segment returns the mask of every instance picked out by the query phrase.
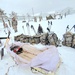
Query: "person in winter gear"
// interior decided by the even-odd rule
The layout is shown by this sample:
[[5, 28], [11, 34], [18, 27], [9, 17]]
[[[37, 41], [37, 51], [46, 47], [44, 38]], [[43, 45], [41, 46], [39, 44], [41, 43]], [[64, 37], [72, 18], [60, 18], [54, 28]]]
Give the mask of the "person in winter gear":
[[69, 27], [69, 25], [67, 25], [66, 29], [66, 33], [68, 31]]
[[48, 22], [48, 26], [50, 24], [49, 20]]
[[75, 25], [73, 27], [75, 32]]
[[12, 19], [12, 26], [15, 32], [17, 32], [17, 21], [14, 16]]
[[8, 21], [10, 28], [11, 26], [10, 20], [9, 19]]
[[29, 23], [27, 21], [26, 26], [29, 26]]
[[39, 34], [43, 33], [43, 29], [39, 23], [38, 32]]
[[51, 24], [52, 26], [52, 22], [51, 20]]

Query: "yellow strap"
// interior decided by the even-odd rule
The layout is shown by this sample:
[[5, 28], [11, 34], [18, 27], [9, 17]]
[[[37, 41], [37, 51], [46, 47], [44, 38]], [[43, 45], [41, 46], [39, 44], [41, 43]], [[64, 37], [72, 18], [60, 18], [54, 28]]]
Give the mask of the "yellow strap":
[[4, 46], [5, 48], [8, 43], [10, 39], [8, 37], [5, 42]]
[[37, 67], [34, 67], [34, 69], [41, 73], [43, 73], [45, 75], [54, 75], [54, 72], [49, 71], [51, 72], [47, 72], [47, 71]]

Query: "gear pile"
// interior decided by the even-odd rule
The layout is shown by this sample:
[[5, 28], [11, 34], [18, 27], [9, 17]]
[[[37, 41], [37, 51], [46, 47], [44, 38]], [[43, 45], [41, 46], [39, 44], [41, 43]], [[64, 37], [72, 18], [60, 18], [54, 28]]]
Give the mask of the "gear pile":
[[66, 46], [75, 48], [75, 34], [74, 34], [70, 32], [66, 32], [63, 36], [64, 40], [63, 40], [62, 44]]
[[58, 46], [58, 39], [57, 35], [53, 32], [52, 33], [48, 34], [50, 33], [43, 33], [39, 35], [40, 34], [33, 36], [31, 36], [22, 34], [17, 36], [15, 36], [15, 41], [19, 41], [25, 43], [37, 44], [40, 43], [46, 45], [53, 45]]

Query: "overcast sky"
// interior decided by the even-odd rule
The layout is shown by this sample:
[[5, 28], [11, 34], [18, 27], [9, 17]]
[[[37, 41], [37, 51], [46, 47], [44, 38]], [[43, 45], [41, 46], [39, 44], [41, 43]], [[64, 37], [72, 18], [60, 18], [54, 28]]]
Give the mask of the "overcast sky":
[[62, 10], [68, 7], [70, 7], [75, 8], [75, 0], [0, 0], [0, 8], [4, 10], [6, 14], [7, 13], [12, 13], [10, 12], [14, 11], [19, 14], [24, 14], [28, 13], [32, 14], [32, 7], [35, 15], [35, 13], [43, 12], [47, 12], [59, 10]]

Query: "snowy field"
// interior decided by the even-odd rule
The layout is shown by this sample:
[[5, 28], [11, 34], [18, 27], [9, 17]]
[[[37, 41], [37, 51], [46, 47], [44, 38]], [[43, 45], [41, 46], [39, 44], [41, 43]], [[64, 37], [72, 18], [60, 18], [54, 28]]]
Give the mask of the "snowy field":
[[[75, 49], [70, 47], [62, 46], [61, 47], [57, 47], [59, 54], [62, 60], [62, 62], [58, 70], [57, 70], [55, 75], [75, 75], [75, 58], [74, 60], [75, 54]], [[29, 67], [25, 68], [20, 66], [21, 65], [16, 65], [15, 62], [7, 52], [6, 49], [4, 50], [5, 54], [2, 60], [0, 60], [0, 75], [43, 75], [40, 73], [36, 73], [36, 74], [31, 72], [30, 68]], [[53, 24], [51, 28], [51, 31], [55, 32], [57, 34], [58, 38], [62, 40], [63, 39], [63, 35], [66, 31], [66, 26], [69, 25], [70, 29], [75, 23], [75, 14], [71, 15], [65, 17], [67, 18], [63, 17], [62, 19], [50, 20], [54, 23]], [[26, 28], [26, 23], [22, 23], [22, 21], [19, 21], [18, 24], [18, 32], [16, 33], [15, 34], [12, 28], [10, 28], [11, 32], [11, 36], [9, 37], [11, 37], [11, 41], [8, 43], [14, 42], [13, 40], [13, 36], [17, 35], [22, 33], [28, 35], [27, 26]], [[42, 24], [41, 25], [43, 28], [44, 32], [47, 32], [48, 22], [45, 20], [44, 20], [40, 22], [29, 22], [30, 26], [33, 25], [36, 30], [37, 33], [37, 30], [38, 24]], [[1, 24], [0, 29], [0, 33], [1, 31], [0, 36], [0, 37], [3, 36], [7, 36], [4, 32], [3, 28], [2, 30], [3, 26], [2, 28], [2, 23], [0, 23]], [[31, 28], [30, 29], [30, 35], [35, 35], [35, 34]], [[23, 25], [25, 29], [23, 31], [22, 27]], [[2, 40], [3, 45], [5, 41], [6, 40]], [[72, 31], [74, 34], [74, 29]]]

